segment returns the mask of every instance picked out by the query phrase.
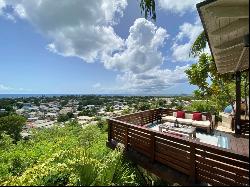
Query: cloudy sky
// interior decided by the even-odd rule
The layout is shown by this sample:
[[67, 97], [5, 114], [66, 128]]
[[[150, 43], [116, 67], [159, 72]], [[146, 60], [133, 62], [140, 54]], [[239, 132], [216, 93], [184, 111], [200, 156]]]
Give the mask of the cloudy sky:
[[157, 8], [157, 19], [155, 23], [144, 19], [140, 12], [139, 5], [139, 0], [34, 0], [0, 0], [0, 93], [42, 93], [93, 94], [119, 94], [123, 93], [130, 94], [190, 94], [196, 87], [189, 85], [184, 71], [198, 60], [189, 57], [188, 53], [191, 45], [202, 30], [201, 23], [195, 5], [201, 0], [156, 0]]

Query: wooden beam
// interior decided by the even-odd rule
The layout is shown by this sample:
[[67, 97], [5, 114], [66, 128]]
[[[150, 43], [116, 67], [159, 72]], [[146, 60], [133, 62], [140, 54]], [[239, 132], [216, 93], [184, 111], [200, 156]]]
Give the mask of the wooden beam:
[[236, 45], [222, 50], [219, 52], [215, 53], [215, 56], [220, 55], [228, 55], [233, 52], [236, 51], [241, 52], [244, 46], [244, 44], [243, 43]]
[[229, 50], [240, 47], [244, 47], [242, 42], [234, 45], [232, 45], [221, 49], [219, 49], [224, 51]]
[[[239, 58], [235, 58], [227, 61], [220, 61], [217, 63], [218, 67], [226, 67], [234, 69], [235, 66], [236, 66], [238, 59]], [[234, 66], [234, 67], [230, 67], [233, 66]]]
[[240, 51], [235, 51], [237, 52], [233, 52], [228, 55], [222, 56], [216, 56], [216, 61], [224, 61], [229, 60], [235, 57], [236, 56], [240, 56], [241, 52], [240, 54]]
[[217, 17], [222, 18], [249, 18], [249, 7], [247, 6], [236, 6], [238, 5], [232, 6], [221, 6], [217, 5], [219, 6], [211, 6], [206, 9], [207, 12], [211, 12], [211, 14]]
[[243, 62], [243, 58], [245, 54], [245, 53], [250, 52], [246, 50], [250, 50], [248, 49], [250, 48], [244, 47], [241, 54], [239, 58], [236, 66], [235, 69], [236, 72], [239, 71], [241, 66]]
[[219, 68], [217, 69], [219, 74], [233, 73], [234, 73], [233, 69], [232, 71], [228, 71], [228, 70], [224, 68], [220, 69]]
[[229, 48], [231, 46], [237, 45], [243, 42], [243, 36], [239, 36], [237, 37], [232, 39], [228, 41], [223, 42], [218, 45], [214, 46], [214, 48], [218, 49], [222, 49]]
[[225, 61], [235, 58], [236, 56], [240, 56], [240, 52], [236, 53], [235, 53], [231, 55], [219, 57], [216, 58], [216, 61]]
[[230, 33], [245, 27], [248, 28], [249, 26], [249, 18], [240, 18], [242, 19], [238, 19], [226, 25], [215, 30], [210, 33], [213, 35], [221, 35]]

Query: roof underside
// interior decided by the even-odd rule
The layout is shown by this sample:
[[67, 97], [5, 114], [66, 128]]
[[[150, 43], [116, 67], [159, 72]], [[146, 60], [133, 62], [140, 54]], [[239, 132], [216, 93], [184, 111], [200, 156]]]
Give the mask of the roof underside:
[[[209, 45], [217, 67], [218, 72], [221, 74], [232, 72], [241, 71], [249, 69], [249, 45], [247, 47], [244, 42], [244, 38], [247, 34], [249, 36], [249, 0], [210, 0], [197, 4], [197, 8], [199, 12], [204, 28], [208, 38]], [[247, 42], [249, 43], [249, 37]]]

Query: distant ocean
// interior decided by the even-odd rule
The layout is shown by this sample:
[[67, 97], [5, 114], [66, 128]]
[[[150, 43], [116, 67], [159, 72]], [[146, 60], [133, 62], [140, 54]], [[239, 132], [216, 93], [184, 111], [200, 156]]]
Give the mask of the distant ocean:
[[46, 97], [61, 96], [65, 96], [69, 95], [80, 96], [94, 95], [99, 96], [169, 96], [167, 97], [174, 96], [189, 96], [192, 94], [166, 94], [158, 95], [154, 94], [150, 95], [142, 94], [0, 94], [0, 99], [5, 98], [19, 98], [38, 97]]
[[[40, 97], [44, 96], [49, 97], [58, 96], [62, 96], [71, 95], [71, 94], [0, 94], [0, 99], [3, 98], [20, 98], [25, 97], [23, 98], [34, 97]], [[72, 96], [73, 95], [75, 94], [72, 94]]]

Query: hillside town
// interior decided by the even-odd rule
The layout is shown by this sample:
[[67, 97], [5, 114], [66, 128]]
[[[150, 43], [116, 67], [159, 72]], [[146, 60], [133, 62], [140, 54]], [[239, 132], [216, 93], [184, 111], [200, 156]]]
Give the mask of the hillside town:
[[99, 120], [103, 120], [117, 116], [134, 112], [159, 107], [166, 107], [187, 106], [192, 102], [187, 100], [177, 99], [173, 97], [134, 97], [112, 96], [113, 97], [105, 96], [63, 96], [59, 97], [34, 97], [26, 98], [0, 99], [1, 106], [0, 111], [0, 115], [9, 112], [15, 113], [26, 118], [26, 124], [23, 128], [22, 135], [23, 137], [30, 136], [30, 130], [34, 128], [50, 128], [56, 124], [62, 126], [68, 122], [75, 121], [83, 127], [88, 124], [96, 124]]

